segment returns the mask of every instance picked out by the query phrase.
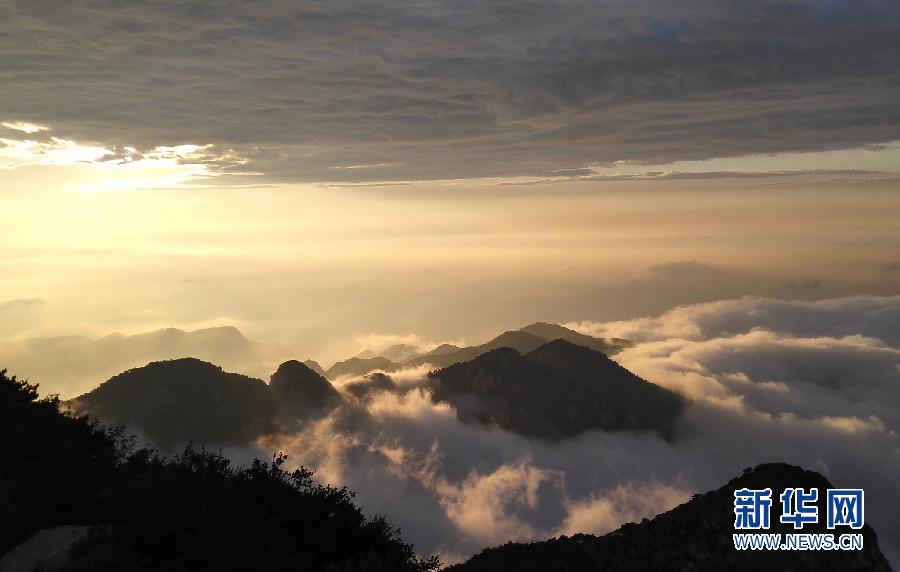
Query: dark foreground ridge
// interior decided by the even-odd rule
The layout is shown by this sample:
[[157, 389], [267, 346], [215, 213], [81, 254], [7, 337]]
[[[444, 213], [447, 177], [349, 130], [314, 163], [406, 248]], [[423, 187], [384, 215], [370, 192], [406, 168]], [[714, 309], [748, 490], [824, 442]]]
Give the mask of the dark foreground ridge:
[[860, 551], [738, 551], [734, 549], [732, 535], [734, 531], [733, 492], [739, 488], [760, 489], [770, 487], [773, 491], [770, 533], [797, 533], [791, 525], [780, 525], [781, 503], [776, 498], [785, 487], [819, 488], [820, 494], [819, 510], [820, 524], [803, 526], [803, 533], [842, 532], [826, 530], [824, 491], [832, 486], [821, 474], [788, 464], [772, 463], [745, 470], [743, 475], [708, 493], [695, 496], [692, 500], [654, 518], [638, 524], [632, 523], [601, 537], [583, 534], [527, 544], [511, 543], [483, 551], [466, 562], [449, 568], [452, 572], [474, 572], [508, 570], [523, 572], [575, 571], [584, 572], [620, 572], [641, 570], [664, 571], [707, 571], [752, 572], [773, 570], [799, 572], [889, 572], [891, 568], [878, 546], [877, 535], [868, 524], [860, 532], [864, 538], [864, 549]]
[[433, 399], [452, 404], [462, 420], [472, 420], [521, 434], [547, 438], [565, 438], [590, 430], [618, 431], [623, 430], [655, 430], [668, 439], [674, 435], [674, 424], [684, 408], [683, 398], [632, 373], [600, 352], [559, 339], [542, 345], [523, 355], [511, 348], [501, 348], [490, 351], [467, 362], [455, 364], [430, 374], [434, 390]]
[[288, 473], [281, 468], [285, 458], [276, 456], [271, 463], [256, 461], [245, 467], [233, 467], [223, 456], [189, 448], [173, 458], [164, 458], [147, 449], [133, 450], [132, 442], [119, 432], [59, 411], [58, 399], [38, 399], [37, 387], [7, 376], [0, 370], [0, 560], [0, 568], [88, 571], [227, 570], [429, 571], [439, 567], [435, 560], [420, 560], [383, 518], [367, 519], [353, 503], [350, 492], [316, 484], [306, 469]]

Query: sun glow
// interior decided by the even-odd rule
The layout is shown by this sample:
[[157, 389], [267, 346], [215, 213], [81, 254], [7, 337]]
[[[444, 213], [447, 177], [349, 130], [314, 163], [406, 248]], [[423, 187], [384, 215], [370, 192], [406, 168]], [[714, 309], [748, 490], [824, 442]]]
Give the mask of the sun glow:
[[82, 173], [63, 184], [65, 189], [79, 191], [114, 191], [161, 190], [199, 186], [205, 180], [224, 174], [239, 174], [235, 170], [248, 162], [231, 150], [218, 150], [212, 145], [184, 144], [172, 146], [158, 146], [144, 152], [132, 146], [112, 147], [53, 136], [39, 136], [51, 128], [18, 121], [8, 121], [1, 124], [5, 128], [30, 136], [26, 138], [0, 137], [0, 169], [10, 170], [25, 167], [77, 167]]

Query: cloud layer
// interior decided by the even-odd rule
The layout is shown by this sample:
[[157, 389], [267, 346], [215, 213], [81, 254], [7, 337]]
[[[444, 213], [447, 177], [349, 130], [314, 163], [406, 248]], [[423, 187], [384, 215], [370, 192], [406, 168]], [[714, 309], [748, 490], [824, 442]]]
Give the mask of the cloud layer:
[[642, 342], [616, 356], [617, 361], [646, 378], [692, 399], [671, 443], [647, 433], [589, 433], [558, 443], [547, 443], [459, 422], [447, 404], [433, 404], [422, 384], [422, 372], [407, 372], [395, 389], [374, 392], [298, 433], [259, 443], [263, 449], [282, 448], [291, 453], [293, 461], [318, 467], [320, 479], [350, 485], [368, 510], [388, 514], [422, 552], [439, 551], [448, 560], [464, 558], [483, 547], [512, 539], [528, 540], [578, 532], [602, 533], [673, 507], [696, 493], [716, 487], [748, 466], [778, 459], [824, 472], [837, 486], [861, 486], [867, 490], [867, 519], [876, 529], [889, 558], [898, 559], [900, 531], [893, 517], [900, 508], [895, 476], [900, 470], [900, 398], [900, 349], [896, 341], [897, 298], [866, 297], [804, 302], [744, 299], [681, 307], [657, 318], [593, 325], [590, 331], [627, 332]]
[[562, 0], [546, 3], [429, 1], [413, 3], [345, 2], [257, 5], [228, 1], [124, 4], [107, 0], [86, 0], [61, 5], [30, 1], [7, 2], [0, 9], [0, 93], [8, 126], [48, 125], [65, 140], [89, 141], [120, 149], [130, 146], [141, 152], [183, 144], [211, 145], [209, 153], [218, 156], [233, 152], [275, 180], [340, 181], [550, 174], [623, 160], [655, 162], [783, 151], [848, 148], [900, 138], [900, 112], [895, 104], [900, 94], [900, 9], [892, 0], [757, 2], [694, 0], [673, 7], [648, 0], [604, 3]]

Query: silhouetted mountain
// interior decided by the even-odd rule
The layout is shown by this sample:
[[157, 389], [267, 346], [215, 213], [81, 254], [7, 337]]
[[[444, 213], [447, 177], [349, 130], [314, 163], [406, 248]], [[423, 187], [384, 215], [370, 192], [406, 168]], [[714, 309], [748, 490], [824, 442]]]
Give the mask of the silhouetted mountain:
[[263, 381], [238, 374], [225, 372], [218, 366], [192, 358], [184, 358], [169, 361], [153, 362], [143, 367], [132, 369], [113, 377], [88, 393], [76, 398], [73, 404], [76, 409], [87, 412], [109, 423], [125, 425], [131, 430], [140, 432], [156, 445], [166, 449], [190, 441], [201, 443], [241, 443], [274, 429], [273, 421], [275, 405], [268, 387]]
[[116, 375], [90, 392], [69, 402], [75, 410], [90, 414], [105, 422], [124, 426], [143, 435], [152, 444], [166, 451], [188, 442], [204, 445], [243, 443], [276, 429], [277, 423], [287, 428], [310, 416], [325, 413], [342, 404], [343, 398], [327, 380], [299, 361], [293, 360], [283, 363], [271, 377], [271, 383], [226, 371], [215, 365], [192, 358], [182, 358], [176, 360], [157, 362]]
[[235, 327], [214, 327], [187, 332], [172, 327], [133, 335], [113, 334], [98, 339], [76, 336], [32, 339], [0, 343], [0, 361], [19, 370], [29, 371], [37, 378], [53, 380], [46, 386], [65, 396], [78, 395], [94, 387], [98, 380], [106, 379], [120, 372], [152, 362], [190, 356], [221, 365], [230, 371], [238, 371], [254, 377], [265, 377], [290, 354], [287, 350], [276, 344], [268, 344], [250, 341]]
[[562, 339], [577, 345], [586, 347], [612, 355], [634, 344], [630, 341], [619, 338], [598, 338], [583, 334], [560, 325], [542, 322], [537, 322], [520, 329], [520, 331], [524, 331], [540, 337], [549, 341], [557, 339]]
[[581, 534], [528, 544], [511, 543], [482, 551], [467, 562], [447, 569], [454, 572], [474, 572], [508, 570], [523, 572], [577, 571], [584, 572], [669, 571], [673, 570], [753, 572], [764, 570], [803, 572], [888, 572], [892, 569], [878, 547], [877, 534], [868, 524], [860, 531], [863, 536], [863, 551], [772, 551], [736, 550], [733, 543], [734, 523], [734, 490], [742, 488], [756, 489], [771, 488], [776, 496], [787, 487], [819, 488], [819, 525], [805, 525], [801, 531], [780, 523], [781, 503], [775, 498], [771, 508], [772, 533], [839, 533], [847, 531], [826, 529], [824, 517], [826, 513], [824, 491], [833, 486], [820, 474], [785, 464], [761, 464], [713, 491], [695, 496], [692, 500], [654, 518], [638, 524], [630, 523], [602, 537]]
[[[0, 548], [3, 568], [29, 562], [44, 571], [47, 556], [68, 571], [119, 571], [268, 570], [391, 571], [425, 572], [439, 567], [435, 560], [420, 560], [382, 517], [367, 519], [352, 501], [352, 492], [316, 484], [306, 469], [289, 472], [281, 469], [286, 457], [274, 455], [271, 463], [256, 461], [245, 467], [233, 467], [222, 455], [189, 449], [169, 460], [145, 449], [135, 451], [121, 432], [110, 430], [80, 417], [60, 414], [57, 399], [38, 399], [37, 387], [7, 376], [0, 370]], [[180, 359], [177, 368], [195, 372], [206, 368]], [[71, 547], [53, 545], [68, 540], [76, 529], [82, 539]]]
[[469, 361], [489, 351], [504, 347], [515, 349], [521, 354], [527, 353], [547, 342], [557, 339], [563, 339], [578, 345], [583, 346], [612, 355], [631, 345], [630, 341], [617, 338], [602, 339], [585, 335], [556, 324], [538, 322], [517, 330], [505, 332], [484, 344], [462, 348], [448, 344], [444, 344], [422, 355], [404, 362], [403, 366], [419, 366], [427, 363], [436, 368], [446, 367], [455, 363]]
[[302, 363], [320, 376], [325, 377], [325, 371], [319, 363], [312, 359], [308, 359], [302, 362]]
[[439, 368], [448, 366], [452, 364], [469, 361], [492, 350], [500, 348], [512, 348], [521, 353], [526, 353], [547, 342], [545, 339], [523, 331], [508, 331], [481, 345], [468, 347], [447, 353], [437, 354], [430, 353], [408, 361], [402, 365], [407, 366], [419, 366], [425, 364], [429, 364], [434, 367]]
[[642, 379], [599, 352], [560, 339], [545, 344], [523, 356], [513, 348], [500, 348], [481, 355], [470, 361], [456, 364], [429, 374], [434, 386], [433, 400], [450, 402], [462, 420], [474, 420], [521, 434], [552, 438], [562, 438], [593, 429], [610, 431], [653, 429], [667, 437], [672, 437], [674, 424], [684, 407], [684, 398]]
[[301, 362], [294, 360], [290, 360], [280, 365], [277, 371], [271, 376], [269, 386], [279, 412], [291, 418], [298, 417], [304, 417], [328, 411], [338, 406], [344, 401], [335, 388], [323, 377]]
[[396, 370], [399, 365], [381, 355], [373, 358], [361, 358], [355, 357], [336, 363], [326, 371], [326, 377], [333, 380], [346, 375], [361, 376], [376, 370], [386, 371], [388, 372]]

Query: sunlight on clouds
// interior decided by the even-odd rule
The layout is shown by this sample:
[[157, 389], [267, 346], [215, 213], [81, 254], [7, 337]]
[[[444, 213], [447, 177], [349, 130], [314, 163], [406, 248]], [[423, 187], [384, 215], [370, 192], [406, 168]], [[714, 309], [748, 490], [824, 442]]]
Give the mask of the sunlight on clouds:
[[[143, 158], [132, 160], [100, 162], [96, 164], [95, 180], [87, 183], [67, 184], [67, 188], [78, 191], [121, 191], [166, 189], [178, 187], [216, 176], [206, 165], [191, 162], [183, 163], [178, 156], [173, 156], [169, 150], [160, 152], [156, 150]], [[189, 148], [193, 151], [202, 147], [194, 145], [186, 145], [180, 147]]]
[[0, 126], [29, 134], [50, 130], [46, 127], [41, 125], [18, 121], [11, 121], [9, 122], [4, 122], [0, 123]]
[[82, 163], [92, 163], [99, 160], [110, 153], [103, 147], [79, 144], [74, 141], [52, 137], [48, 141], [0, 139], [0, 167], [7, 169], [30, 165], [72, 165]]
[[602, 495], [591, 495], [587, 498], [567, 502], [568, 514], [558, 534], [571, 535], [580, 533], [605, 534], [619, 527], [625, 522], [637, 522], [644, 518], [652, 518], [690, 499], [690, 490], [669, 484], [657, 482], [646, 484], [635, 484], [627, 482]]
[[439, 502], [444, 509], [448, 519], [456, 525], [461, 532], [487, 543], [496, 543], [511, 539], [529, 540], [536, 537], [536, 531], [526, 520], [516, 515], [516, 511], [531, 512], [538, 510], [538, 491], [542, 484], [549, 481], [559, 483], [562, 476], [559, 472], [533, 466], [528, 458], [524, 458], [515, 463], [505, 464], [490, 473], [482, 474], [472, 471], [462, 484], [457, 485], [440, 478], [435, 485], [435, 490], [441, 497]]
[[845, 433], [854, 434], [873, 432], [884, 432], [888, 431], [883, 422], [876, 415], [871, 415], [864, 419], [857, 417], [835, 416], [826, 416], [819, 419], [822, 424], [828, 427]]
[[446, 420], [455, 418], [455, 413], [450, 405], [443, 403], [432, 403], [431, 394], [422, 389], [418, 389], [409, 392], [398, 398], [392, 395], [385, 393], [370, 400], [368, 406], [369, 412], [375, 419], [381, 419], [393, 417], [397, 418], [420, 419], [429, 419], [433, 421], [442, 419]]
[[[231, 150], [218, 151], [211, 145], [184, 144], [173, 146], [158, 146], [144, 153], [131, 146], [111, 148], [54, 136], [22, 139], [0, 138], [0, 170], [34, 166], [80, 166], [89, 168], [91, 172], [86, 182], [66, 182], [64, 186], [67, 190], [86, 191], [126, 191], [183, 188], [217, 176], [231, 169], [245, 165], [248, 161]], [[30, 135], [51, 130], [48, 127], [16, 121], [2, 123], [3, 127]]]

